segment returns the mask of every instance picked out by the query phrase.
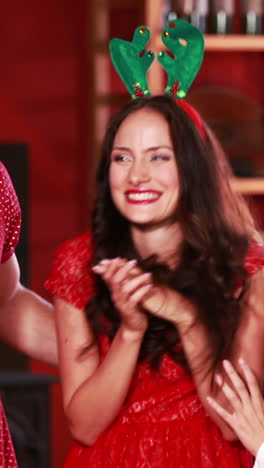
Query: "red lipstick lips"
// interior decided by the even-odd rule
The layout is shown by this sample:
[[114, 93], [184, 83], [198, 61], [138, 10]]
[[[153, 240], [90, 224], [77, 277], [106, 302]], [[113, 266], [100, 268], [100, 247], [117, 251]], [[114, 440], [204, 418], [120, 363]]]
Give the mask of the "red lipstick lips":
[[127, 202], [129, 203], [136, 204], [148, 204], [156, 202], [160, 197], [161, 196], [161, 192], [153, 190], [142, 190], [130, 189], [132, 190], [127, 190], [125, 193]]

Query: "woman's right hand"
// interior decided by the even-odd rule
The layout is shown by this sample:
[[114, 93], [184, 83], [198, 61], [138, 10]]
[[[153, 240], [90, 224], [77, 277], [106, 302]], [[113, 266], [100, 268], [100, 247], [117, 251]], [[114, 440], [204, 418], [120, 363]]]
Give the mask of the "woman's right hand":
[[134, 333], [144, 334], [148, 326], [148, 318], [139, 305], [149, 293], [153, 286], [151, 280], [151, 274], [142, 272], [136, 265], [136, 261], [133, 260], [128, 262], [127, 260], [119, 258], [109, 259], [101, 261], [97, 266], [93, 267], [93, 271], [101, 276], [109, 288], [112, 300], [122, 319], [122, 327]]

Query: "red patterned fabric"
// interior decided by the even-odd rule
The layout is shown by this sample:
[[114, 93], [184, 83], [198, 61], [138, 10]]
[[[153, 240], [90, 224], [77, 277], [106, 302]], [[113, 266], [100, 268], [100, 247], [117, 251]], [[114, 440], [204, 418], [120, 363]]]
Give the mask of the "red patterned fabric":
[[[19, 203], [7, 170], [0, 161], [0, 263], [3, 263], [9, 259], [13, 253], [18, 242], [20, 232], [21, 220], [21, 213]], [[6, 420], [2, 404], [0, 401], [0, 468], [17, 468], [17, 463], [10, 434]]]
[[18, 242], [21, 224], [21, 213], [19, 203], [7, 170], [0, 161], [0, 255], [1, 263], [3, 263], [10, 258], [13, 253]]
[[[230, 443], [224, 440], [219, 430], [207, 415], [200, 402], [193, 381], [185, 372], [181, 366], [165, 354], [159, 373], [152, 370], [146, 362], [138, 364], [125, 402], [113, 425], [101, 435], [93, 446], [85, 447], [74, 440], [63, 468], [222, 468], [248, 468], [253, 466], [251, 455], [238, 443]], [[91, 256], [91, 235], [87, 233], [65, 243], [58, 249], [50, 276], [45, 285], [48, 290], [55, 295], [78, 307], [84, 307], [93, 293], [93, 286], [89, 271], [89, 264]], [[264, 248], [254, 243], [244, 261], [249, 274], [253, 274], [264, 266]], [[102, 359], [108, 351], [110, 345], [108, 337], [104, 336], [100, 338]]]
[[51, 272], [48, 279], [45, 283], [45, 287], [53, 294], [75, 306], [78, 308], [84, 308], [93, 293], [93, 287], [91, 277], [89, 273], [89, 263], [91, 258], [92, 248], [92, 241], [90, 233], [86, 233], [71, 240], [66, 241], [57, 249]]
[[0, 402], [0, 468], [18, 468], [17, 462], [11, 438], [6, 419], [3, 407]]

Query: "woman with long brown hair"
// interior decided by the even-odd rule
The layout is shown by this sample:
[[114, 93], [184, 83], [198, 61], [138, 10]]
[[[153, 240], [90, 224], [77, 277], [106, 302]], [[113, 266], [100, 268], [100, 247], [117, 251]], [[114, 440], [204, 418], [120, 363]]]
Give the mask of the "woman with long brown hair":
[[208, 394], [224, 405], [224, 393], [215, 387], [213, 378], [224, 358], [236, 362], [237, 356], [244, 356], [260, 378], [263, 367], [263, 279], [264, 249], [257, 241], [256, 230], [245, 204], [232, 189], [229, 168], [210, 132], [187, 104], [181, 105], [167, 96], [144, 97], [129, 102], [113, 119], [105, 135], [97, 178], [97, 194], [91, 231], [64, 243], [58, 250], [46, 287], [55, 297], [57, 331], [65, 412], [75, 441], [66, 460], [65, 467], [188, 467], [252, 467], [252, 458], [238, 441], [226, 422], [215, 413], [207, 399]]

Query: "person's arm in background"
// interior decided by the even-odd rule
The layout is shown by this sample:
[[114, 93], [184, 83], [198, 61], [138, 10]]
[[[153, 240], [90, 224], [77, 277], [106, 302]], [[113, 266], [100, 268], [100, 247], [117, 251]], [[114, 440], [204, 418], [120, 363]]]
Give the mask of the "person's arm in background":
[[55, 324], [51, 305], [32, 291], [23, 287], [20, 282], [20, 269], [15, 254], [15, 250], [19, 240], [20, 229], [21, 225], [21, 212], [19, 202], [9, 174], [5, 167], [0, 160], [0, 185], [1, 189], [0, 210], [0, 339], [10, 344], [31, 357], [53, 365], [57, 364], [57, 348], [55, 334]]
[[58, 364], [54, 316], [53, 311], [53, 306], [48, 302], [32, 291], [22, 286], [19, 280], [20, 276], [20, 272], [18, 262], [14, 253], [8, 260], [0, 265], [0, 339], [15, 347], [30, 357], [54, 365]]
[[212, 398], [208, 397], [208, 402], [214, 409], [229, 425], [235, 432], [243, 444], [256, 458], [254, 468], [264, 468], [264, 402], [257, 379], [245, 361], [241, 358], [239, 362], [241, 370], [242, 379], [229, 361], [224, 361], [223, 365], [227, 375], [232, 383], [232, 387], [226, 382], [223, 383], [223, 379], [217, 374], [217, 380], [231, 405], [230, 413]]

